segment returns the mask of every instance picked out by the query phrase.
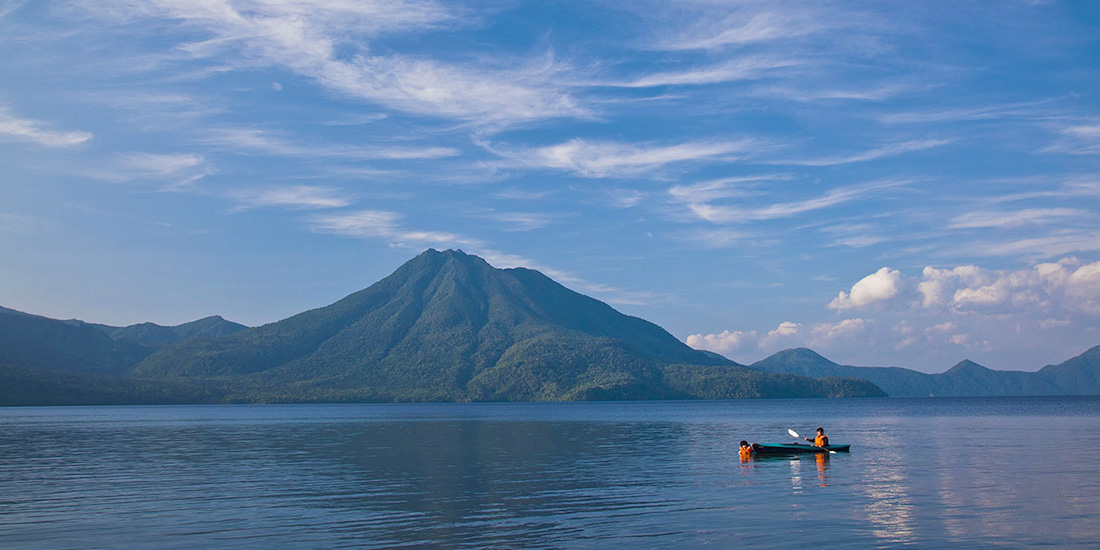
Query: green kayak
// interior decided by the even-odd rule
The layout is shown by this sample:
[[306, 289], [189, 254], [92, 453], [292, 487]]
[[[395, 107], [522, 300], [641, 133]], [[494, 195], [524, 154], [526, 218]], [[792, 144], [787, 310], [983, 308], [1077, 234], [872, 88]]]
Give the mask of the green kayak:
[[849, 452], [850, 445], [831, 445], [823, 447], [819, 447], [811, 445], [793, 443], [791, 444], [754, 444], [752, 445], [757, 454], [786, 454], [809, 453], [819, 453], [831, 451], [838, 452]]

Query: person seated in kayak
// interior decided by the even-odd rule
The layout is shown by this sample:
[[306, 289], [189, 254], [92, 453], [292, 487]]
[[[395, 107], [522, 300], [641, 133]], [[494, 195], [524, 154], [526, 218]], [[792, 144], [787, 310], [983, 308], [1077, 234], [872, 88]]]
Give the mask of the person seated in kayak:
[[812, 442], [814, 446], [821, 447], [827, 447], [829, 443], [828, 437], [824, 433], [823, 427], [818, 427], [816, 431], [818, 433], [814, 439], [807, 438], [803, 438], [804, 440]]
[[741, 440], [739, 451], [742, 458], [751, 457], [756, 451], [747, 441]]

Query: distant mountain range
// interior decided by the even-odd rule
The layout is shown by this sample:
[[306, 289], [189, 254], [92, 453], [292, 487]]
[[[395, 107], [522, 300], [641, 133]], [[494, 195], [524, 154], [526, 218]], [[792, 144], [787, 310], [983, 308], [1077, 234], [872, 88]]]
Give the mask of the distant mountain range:
[[881, 390], [865, 380], [840, 377], [810, 377], [748, 369], [713, 353], [693, 350], [653, 323], [619, 313], [606, 304], [572, 291], [530, 269], [495, 269], [480, 258], [457, 251], [428, 251], [399, 267], [392, 275], [331, 305], [252, 329], [214, 317], [170, 328], [147, 323], [123, 328], [54, 320], [0, 308], [0, 404], [260, 402], [690, 399], [707, 398], [867, 396], [883, 395]]
[[922, 397], [1080, 395], [1100, 395], [1100, 345], [1058, 365], [1049, 365], [1036, 372], [1006, 371], [992, 370], [968, 360], [962, 361], [944, 373], [928, 374], [898, 367], [860, 367], [839, 365], [809, 349], [801, 348], [782, 351], [751, 365], [751, 368], [767, 372], [794, 374], [813, 377], [855, 377], [870, 381], [894, 397]]
[[[196, 338], [227, 336], [248, 328], [244, 325], [226, 320], [220, 316], [210, 316], [205, 318], [175, 326], [163, 326], [148, 322], [122, 327], [117, 327], [99, 324], [87, 324], [108, 334], [112, 339], [140, 344], [149, 347], [159, 347]], [[82, 321], [71, 320], [66, 323], [77, 325], [86, 324]]]

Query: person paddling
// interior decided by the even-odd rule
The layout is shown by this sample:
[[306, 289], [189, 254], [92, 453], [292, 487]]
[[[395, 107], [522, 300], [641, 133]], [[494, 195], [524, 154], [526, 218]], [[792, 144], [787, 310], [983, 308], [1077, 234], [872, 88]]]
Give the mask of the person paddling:
[[827, 436], [826, 436], [822, 427], [818, 427], [816, 431], [818, 433], [814, 439], [806, 438], [802, 438], [805, 440], [813, 443], [817, 447], [826, 447], [830, 444]]

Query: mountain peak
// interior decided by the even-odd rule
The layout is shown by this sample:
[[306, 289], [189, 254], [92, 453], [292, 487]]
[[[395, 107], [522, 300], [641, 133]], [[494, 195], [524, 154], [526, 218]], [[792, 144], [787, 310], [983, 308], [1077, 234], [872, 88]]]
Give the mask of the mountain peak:
[[829, 373], [827, 374], [815, 374], [815, 376], [836, 376], [834, 371], [842, 367], [808, 348], [794, 348], [778, 352], [751, 365], [751, 368], [768, 372], [782, 372], [806, 375], [810, 373]]
[[780, 361], [788, 363], [811, 363], [817, 365], [821, 365], [838, 366], [838, 364], [828, 359], [811, 349], [802, 347], [800, 348], [792, 348], [780, 351], [762, 361]]
[[429, 248], [409, 262], [413, 262], [420, 258], [431, 258], [454, 259], [462, 261], [475, 261], [488, 263], [482, 258], [473, 254], [469, 254], [460, 249], [449, 249], [441, 250]]
[[650, 395], [636, 388], [657, 388], [655, 367], [666, 363], [735, 367], [734, 362], [693, 350], [654, 323], [620, 313], [607, 304], [568, 289], [533, 269], [496, 269], [480, 257], [456, 250], [429, 249], [402, 265], [386, 278], [333, 304], [215, 340], [186, 342], [155, 353], [137, 369], [140, 374], [193, 377], [262, 373], [280, 379], [310, 379], [327, 388], [388, 388], [411, 400], [564, 398], [591, 390], [614, 387], [635, 397]]
[[957, 374], [969, 372], [992, 372], [990, 369], [974, 362], [968, 359], [964, 359], [944, 373], [947, 374]]
[[800, 347], [798, 348], [792, 348], [778, 352], [776, 355], [796, 357], [818, 360], [830, 361], [810, 348]]

